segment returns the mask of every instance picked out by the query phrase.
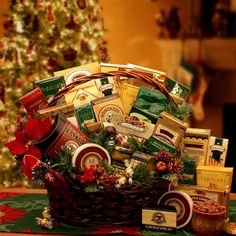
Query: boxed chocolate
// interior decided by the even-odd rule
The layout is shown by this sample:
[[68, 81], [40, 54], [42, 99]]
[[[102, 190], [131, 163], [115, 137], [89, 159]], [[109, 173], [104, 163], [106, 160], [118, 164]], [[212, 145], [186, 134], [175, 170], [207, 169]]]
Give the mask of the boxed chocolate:
[[123, 106], [120, 98], [118, 94], [114, 94], [109, 96], [104, 97], [94, 100], [91, 102], [95, 115], [97, 121], [102, 122], [106, 122], [110, 123], [112, 121], [112, 117], [114, 113], [120, 114], [124, 114], [123, 110]]
[[65, 83], [64, 76], [56, 76], [58, 77], [53, 77], [41, 80], [35, 81], [35, 86], [40, 88], [43, 93], [47, 98], [48, 99], [52, 98], [53, 96], [65, 86]]
[[177, 223], [177, 211], [175, 207], [174, 206], [166, 205], [156, 205], [158, 206], [152, 208], [144, 207], [142, 210], [142, 224], [145, 229], [149, 230], [153, 230], [165, 232], [174, 232], [176, 231]]
[[173, 154], [176, 152], [177, 148], [169, 143], [166, 142], [161, 139], [157, 136], [154, 135], [149, 138], [145, 144], [145, 145], [149, 151], [153, 153], [156, 152], [160, 152], [162, 150], [166, 150], [168, 153]]
[[170, 143], [177, 147], [179, 144], [185, 132], [185, 131], [189, 125], [189, 124], [171, 115], [166, 112], [161, 112], [157, 121], [157, 123], [154, 131], [154, 135], [157, 136], [158, 136], [165, 141]]
[[23, 96], [19, 99], [20, 102], [26, 110], [31, 117], [36, 117], [38, 111], [44, 108], [48, 107], [48, 104], [46, 96], [43, 93], [39, 87], [37, 87], [28, 93]]
[[152, 134], [154, 129], [154, 125], [148, 122], [147, 122], [140, 120], [136, 117], [126, 116], [121, 114], [115, 113], [117, 114], [114, 113], [112, 118], [112, 122], [117, 132], [125, 135], [129, 135], [138, 137], [146, 139], [150, 138]]
[[206, 165], [219, 166], [224, 166], [225, 164], [227, 153], [228, 148], [228, 144], [229, 140], [228, 139], [211, 136], [209, 139], [207, 155], [206, 160]]
[[100, 66], [98, 62], [93, 62], [95, 63], [91, 63], [80, 66], [75, 67], [59, 71], [54, 72], [54, 75], [57, 76], [64, 76], [66, 85], [67, 85], [81, 78], [81, 77], [91, 75], [91, 74], [100, 72]]
[[212, 130], [208, 129], [191, 128], [187, 128], [183, 137], [180, 144], [181, 155], [184, 157], [187, 157], [191, 159], [193, 158], [197, 160], [197, 165], [205, 165], [205, 161], [207, 153], [208, 147], [208, 142]]
[[202, 187], [204, 187], [210, 189], [221, 190], [225, 190], [227, 187], [230, 191], [231, 188], [233, 172], [233, 167], [210, 166], [209, 166], [197, 166], [196, 170], [196, 174], [197, 178], [196, 177], [197, 186]]
[[122, 86], [121, 93], [120, 95], [124, 110], [124, 114], [127, 115], [128, 115], [137, 97], [140, 87], [132, 85], [127, 83], [123, 83]]

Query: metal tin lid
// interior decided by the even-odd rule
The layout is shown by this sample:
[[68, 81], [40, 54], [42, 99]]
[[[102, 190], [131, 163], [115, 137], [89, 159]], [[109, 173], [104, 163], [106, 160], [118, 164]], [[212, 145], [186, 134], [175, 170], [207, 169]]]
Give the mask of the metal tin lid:
[[170, 205], [175, 207], [177, 211], [177, 229], [183, 228], [185, 226], [190, 222], [192, 217], [193, 211], [192, 212], [193, 205], [193, 201], [191, 197], [186, 193], [182, 191], [174, 190], [172, 191], [170, 191], [163, 194], [158, 201], [158, 204], [166, 205]]
[[74, 154], [72, 158], [72, 164], [74, 167], [84, 169], [85, 167], [90, 168], [88, 167], [94, 166], [95, 167], [100, 166], [102, 161], [107, 161], [109, 165], [110, 163], [111, 165], [111, 159], [109, 154], [107, 150], [101, 146], [97, 144], [93, 143], [88, 143], [79, 147]]

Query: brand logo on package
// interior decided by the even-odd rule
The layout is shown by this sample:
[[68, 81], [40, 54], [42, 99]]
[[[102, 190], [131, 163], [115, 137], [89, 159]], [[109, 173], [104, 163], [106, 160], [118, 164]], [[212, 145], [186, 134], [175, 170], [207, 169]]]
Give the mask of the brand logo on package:
[[212, 151], [218, 151], [223, 153], [225, 151], [225, 147], [218, 145], [211, 145], [210, 148]]
[[146, 128], [145, 122], [141, 121], [138, 117], [134, 116], [128, 117], [129, 116], [125, 117], [124, 123], [123, 121], [121, 124], [121, 126], [131, 129], [133, 129], [133, 130], [142, 132], [146, 130], [147, 126]]
[[157, 213], [154, 213], [152, 217], [152, 221], [159, 224], [161, 223], [165, 223], [166, 222], [165, 215], [164, 214], [160, 212], [155, 212]]

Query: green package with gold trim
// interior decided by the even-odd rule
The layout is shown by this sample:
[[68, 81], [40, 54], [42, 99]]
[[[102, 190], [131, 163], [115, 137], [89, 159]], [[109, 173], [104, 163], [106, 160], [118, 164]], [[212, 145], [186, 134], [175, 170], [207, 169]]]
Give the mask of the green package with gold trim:
[[78, 124], [83, 132], [86, 134], [88, 134], [88, 130], [86, 126], [87, 125], [89, 125], [95, 123], [95, 117], [93, 111], [92, 105], [89, 103], [75, 108], [75, 111]]
[[47, 98], [48, 99], [52, 97], [60, 90], [65, 86], [64, 76], [58, 76], [56, 77], [52, 77], [45, 79], [37, 81], [34, 82], [35, 87], [39, 87], [42, 91], [43, 93]]
[[176, 147], [166, 142], [158, 137], [154, 136], [151, 136], [147, 141], [145, 144], [146, 149], [150, 152], [152, 153], [156, 152], [160, 152], [161, 150], [165, 150], [170, 154], [174, 154], [176, 151]]

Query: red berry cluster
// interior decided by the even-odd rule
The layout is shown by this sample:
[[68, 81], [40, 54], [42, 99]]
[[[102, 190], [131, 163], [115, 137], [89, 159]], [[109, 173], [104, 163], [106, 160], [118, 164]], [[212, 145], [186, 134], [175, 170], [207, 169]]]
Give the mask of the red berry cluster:
[[177, 160], [173, 157], [174, 156], [170, 154], [165, 150], [164, 149], [157, 153], [155, 153], [156, 167], [156, 171], [160, 173], [179, 173], [182, 171], [183, 167], [183, 162], [179, 160]]

